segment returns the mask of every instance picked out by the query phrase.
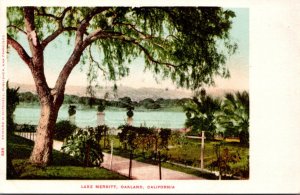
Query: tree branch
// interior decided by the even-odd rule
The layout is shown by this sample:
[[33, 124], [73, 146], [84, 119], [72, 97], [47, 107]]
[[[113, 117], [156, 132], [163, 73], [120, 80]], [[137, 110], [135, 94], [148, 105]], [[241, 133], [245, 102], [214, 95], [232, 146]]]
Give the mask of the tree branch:
[[25, 7], [24, 10], [24, 14], [25, 26], [28, 38], [29, 45], [31, 50], [34, 64], [39, 66], [43, 66], [43, 55], [41, 46], [39, 41], [39, 37], [37, 35], [36, 28], [35, 30], [34, 15], [34, 8], [32, 7]]
[[156, 64], [160, 64], [165, 65], [168, 67], [172, 67], [175, 68], [179, 66], [170, 63], [164, 62], [154, 59], [154, 58], [147, 49], [138, 42], [134, 41], [126, 40], [124, 41], [130, 42], [138, 46], [144, 53], [148, 59], [149, 60], [154, 63]]
[[72, 8], [73, 7], [68, 7], [64, 9], [60, 17], [61, 22], [64, 18], [67, 12], [71, 10]]
[[23, 33], [26, 35], [28, 34], [22, 29], [21, 28], [11, 24], [6, 27], [8, 28], [14, 28]]
[[99, 28], [99, 29], [96, 30], [88, 35], [83, 42], [83, 46], [84, 45], [88, 46], [89, 45], [94, 41], [100, 38], [99, 36], [104, 32], [103, 30]]
[[154, 58], [150, 53], [144, 46], [140, 44], [140, 42], [135, 39], [133, 39], [129, 37], [128, 37], [123, 34], [124, 35], [114, 36], [111, 38], [119, 39], [119, 40], [131, 43], [139, 47], [144, 53], [148, 59], [149, 60], [154, 63], [156, 64], [160, 64], [165, 65], [168, 67], [172, 67], [175, 68], [179, 66], [170, 63], [164, 62], [154, 59]]
[[59, 28], [46, 38], [41, 42], [41, 45], [44, 50], [46, 46], [52, 41], [56, 38], [62, 33], [66, 31], [75, 31], [78, 29], [75, 27], [59, 27]]
[[58, 29], [55, 31], [41, 42], [41, 45], [43, 49], [52, 41], [56, 38], [62, 33], [65, 31], [75, 31], [78, 29], [75, 27], [63, 27], [63, 20], [67, 12], [73, 8], [70, 7], [66, 7], [61, 14], [61, 16], [59, 17], [49, 14], [45, 14], [46, 13], [45, 9], [42, 9], [44, 13], [44, 14], [40, 14], [40, 15], [52, 17], [58, 22]]
[[27, 33], [28, 39], [28, 41], [32, 55], [31, 62], [32, 66], [31, 68], [31, 72], [33, 76], [36, 87], [37, 93], [40, 99], [41, 104], [48, 103], [52, 102], [52, 98], [50, 94], [50, 90], [47, 83], [44, 72], [44, 56], [43, 49], [39, 41], [39, 37], [37, 36], [34, 19], [35, 19], [34, 12], [35, 7], [24, 7], [24, 14], [25, 28]]
[[130, 27], [128, 28], [132, 29], [138, 33], [142, 39], [145, 39], [143, 40], [148, 39], [155, 38], [154, 36], [150, 35], [147, 34], [142, 32], [143, 31], [138, 30], [135, 25], [128, 23], [124, 23], [119, 22], [115, 23], [112, 24], [116, 25], [120, 25]]
[[[87, 44], [83, 44], [83, 35], [87, 33], [86, 31], [90, 21], [91, 21], [93, 17], [102, 12], [108, 9], [110, 9], [110, 7], [98, 7], [96, 8], [95, 8], [81, 21], [79, 26], [77, 27], [75, 41], [75, 46], [73, 51], [71, 55], [61, 71], [55, 84], [55, 86], [52, 92], [53, 96], [55, 94], [57, 95], [54, 97], [58, 97], [64, 94], [65, 86], [65, 85], [70, 74], [73, 69], [78, 63], [83, 52], [87, 46], [93, 42], [89, 42], [89, 44], [86, 43], [88, 42], [84, 42]], [[57, 100], [55, 99], [54, 99], [54, 103], [60, 103], [55, 101]]]
[[31, 70], [31, 58], [27, 53], [23, 47], [9, 35], [7, 33], [7, 44], [10, 45], [16, 50], [18, 54], [21, 58], [30, 68]]
[[95, 60], [94, 60], [91, 50], [91, 45], [89, 45], [89, 48], [88, 48], [90, 60], [97, 65], [98, 68], [102, 71], [104, 76], [106, 76], [107, 72], [107, 71], [104, 70], [100, 65], [100, 63]]
[[61, 20], [59, 21], [63, 20], [67, 12], [71, 10], [73, 8], [71, 7], [66, 7], [62, 12], [61, 16], [57, 16], [52, 14], [46, 13], [45, 7], [41, 7], [41, 10], [40, 10], [37, 8], [34, 9], [37, 11], [37, 15], [40, 16], [52, 18], [58, 21]]
[[37, 16], [42, 16], [52, 18], [56, 20], [59, 20], [61, 18], [52, 14], [46, 13], [45, 7], [41, 7], [41, 12], [39, 9], [35, 8], [35, 9], [37, 12]]
[[[148, 59], [149, 60], [154, 63], [156, 64], [160, 64], [165, 65], [169, 67], [171, 67], [175, 68], [180, 66], [169, 63], [160, 61], [155, 59], [145, 47], [141, 45], [139, 41], [130, 37], [129, 37], [122, 33], [116, 32], [107, 32], [100, 30], [102, 29], [97, 29], [92, 33], [85, 39], [83, 44], [85, 47], [89, 45], [96, 40], [101, 39], [111, 38], [120, 40], [122, 41], [131, 43], [139, 47], [144, 53]], [[162, 47], [162, 46], [156, 43], [153, 43], [160, 47]], [[145, 37], [146, 38], [141, 40], [143, 40], [148, 39]]]
[[89, 24], [89, 23], [92, 19], [92, 18], [98, 14], [99, 14], [108, 9], [110, 9], [110, 7], [96, 7], [81, 21], [79, 27], [77, 28], [76, 39], [76, 43], [78, 43], [82, 44], [83, 42], [83, 35], [87, 33], [86, 30]]

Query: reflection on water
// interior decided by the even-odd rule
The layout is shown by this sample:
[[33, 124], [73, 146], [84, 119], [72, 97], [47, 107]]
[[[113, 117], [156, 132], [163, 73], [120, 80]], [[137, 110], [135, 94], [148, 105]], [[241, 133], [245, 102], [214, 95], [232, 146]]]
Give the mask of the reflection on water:
[[[139, 126], [141, 125], [151, 127], [174, 128], [183, 128], [186, 117], [183, 112], [175, 112], [155, 111], [151, 111], [143, 112], [135, 111], [133, 124], [135, 126]], [[24, 107], [18, 106], [14, 112], [15, 118], [15, 122], [19, 124], [37, 124], [40, 116], [40, 108], [35, 106], [33, 107]], [[95, 109], [77, 109], [76, 114], [76, 125], [80, 127], [88, 127], [86, 126], [95, 127], [96, 125], [97, 118], [96, 113], [97, 113]], [[127, 119], [126, 111], [113, 111], [105, 110], [105, 123], [110, 127], [117, 127], [125, 123]], [[57, 121], [62, 120], [68, 120], [68, 107], [61, 107], [59, 112]]]

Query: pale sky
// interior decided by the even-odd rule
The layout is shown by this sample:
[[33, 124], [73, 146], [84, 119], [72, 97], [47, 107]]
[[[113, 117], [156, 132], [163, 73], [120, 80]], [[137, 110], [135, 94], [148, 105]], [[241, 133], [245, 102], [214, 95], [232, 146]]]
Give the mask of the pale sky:
[[[238, 50], [227, 62], [230, 71], [231, 77], [230, 79], [215, 78], [216, 83], [215, 87], [227, 89], [236, 89], [240, 90], [249, 89], [249, 10], [246, 8], [240, 8], [238, 9], [230, 9], [235, 12], [236, 16], [233, 20], [233, 25], [231, 31], [232, 39], [238, 43]], [[56, 80], [59, 73], [67, 59], [70, 55], [73, 47], [66, 45], [66, 41], [63, 37], [48, 45], [45, 51], [45, 72], [47, 81], [49, 86], [52, 87]], [[155, 79], [152, 72], [148, 71], [144, 72], [143, 61], [140, 57], [128, 65], [131, 67], [129, 76], [117, 82], [118, 85], [130, 86], [136, 88], [145, 87], [166, 88], [173, 89], [177, 87], [169, 80], [160, 80], [159, 84]], [[14, 82], [26, 84], [33, 84], [33, 79], [29, 70], [29, 69], [22, 61], [13, 49], [10, 49], [10, 53], [8, 55], [8, 78], [10, 82]], [[86, 67], [79, 63], [72, 72], [68, 80], [67, 85], [80, 86], [87, 86], [86, 75]], [[113, 83], [100, 79], [99, 82], [100, 86], [109, 86]], [[28, 52], [28, 47], [26, 44], [25, 37], [20, 37], [23, 46]]]

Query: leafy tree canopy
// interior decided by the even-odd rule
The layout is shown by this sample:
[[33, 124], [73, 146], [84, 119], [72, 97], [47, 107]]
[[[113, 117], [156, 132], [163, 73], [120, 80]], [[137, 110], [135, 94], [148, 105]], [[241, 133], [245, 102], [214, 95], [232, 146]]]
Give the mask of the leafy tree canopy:
[[[230, 41], [229, 32], [232, 22], [232, 18], [236, 16], [232, 11], [217, 7], [98, 7], [34, 7], [34, 19], [35, 31], [43, 51], [49, 43], [61, 35], [67, 37], [70, 43], [75, 42], [74, 54], [82, 49], [81, 60], [83, 64], [89, 63], [88, 76], [90, 84], [97, 78], [98, 74], [97, 70], [100, 69], [106, 79], [115, 80], [129, 74], [128, 64], [135, 58], [139, 56], [144, 57], [146, 67], [163, 78], [169, 77], [180, 86], [195, 89], [200, 87], [204, 84], [214, 84], [213, 76], [217, 75], [228, 78], [229, 72], [225, 64], [227, 57], [235, 52], [237, 46]], [[7, 12], [8, 34], [9, 44], [16, 40], [21, 32], [27, 35], [24, 18], [26, 14], [32, 16], [20, 7], [9, 7]], [[29, 55], [25, 54], [22, 58], [28, 62]], [[19, 54], [23, 52], [22, 50], [18, 50]]]

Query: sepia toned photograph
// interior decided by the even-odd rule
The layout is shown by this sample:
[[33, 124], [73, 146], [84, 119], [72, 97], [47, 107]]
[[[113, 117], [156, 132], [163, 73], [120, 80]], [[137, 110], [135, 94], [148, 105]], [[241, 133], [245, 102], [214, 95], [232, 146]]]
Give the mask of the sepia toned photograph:
[[[2, 38], [2, 61], [3, 71], [2, 90], [6, 94], [2, 98], [2, 123], [1, 136], [6, 145], [1, 148], [1, 156], [6, 159], [2, 168], [3, 180], [10, 186], [28, 183], [28, 192], [40, 192], [36, 186], [43, 182], [43, 186], [48, 184], [66, 187], [71, 192], [102, 193], [173, 193], [181, 192], [192, 193], [199, 192], [198, 184], [218, 185], [222, 182], [227, 182], [231, 185], [237, 182], [244, 186], [256, 180], [258, 163], [257, 156], [257, 143], [263, 143], [257, 137], [261, 128], [257, 128], [257, 124], [261, 124], [256, 113], [259, 107], [252, 107], [252, 100], [257, 105], [259, 86], [250, 75], [255, 60], [250, 61], [250, 25], [251, 8], [246, 6], [164, 5], [155, 6], [99, 5], [82, 6], [78, 5], [15, 5], [8, 4], [5, 8], [6, 24], [0, 26], [5, 34]], [[58, 192], [59, 189], [51, 189], [47, 192]], [[259, 174], [268, 173], [266, 169]]]

